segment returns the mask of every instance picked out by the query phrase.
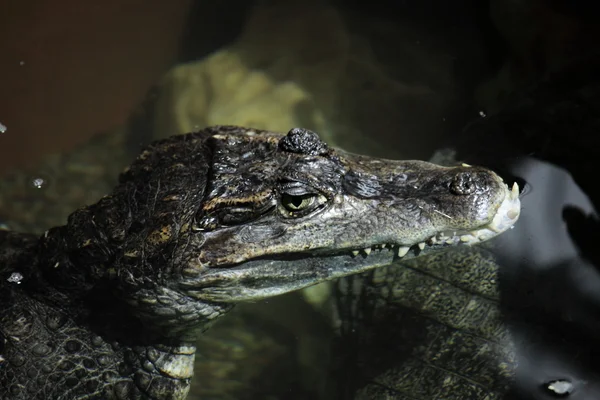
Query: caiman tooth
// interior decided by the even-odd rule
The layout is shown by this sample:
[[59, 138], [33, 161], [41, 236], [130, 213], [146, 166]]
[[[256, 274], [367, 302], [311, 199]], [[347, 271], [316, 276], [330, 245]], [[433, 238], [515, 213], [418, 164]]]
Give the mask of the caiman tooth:
[[510, 198], [513, 200], [517, 199], [519, 195], [519, 187], [517, 183], [515, 182], [514, 181], [511, 191]]
[[449, 239], [448, 239], [444, 242], [447, 244], [453, 244], [454, 242], [455, 241], [451, 238]]
[[386, 244], [384, 243], [385, 244], [381, 244], [381, 249], [382, 249], [386, 248]]
[[487, 230], [488, 229], [496, 233], [501, 233], [503, 231], [501, 227], [495, 226], [492, 224], [491, 224], [487, 226]]
[[472, 166], [466, 163], [462, 163], [462, 165], [461, 163], [462, 167], [470, 167]]
[[418, 242], [418, 247], [421, 251], [422, 250], [425, 248], [425, 242], [421, 242], [419, 244]]
[[351, 252], [353, 256], [358, 256], [359, 252], [358, 250], [354, 250]]
[[460, 238], [461, 242], [465, 243], [469, 243], [474, 237], [471, 235], [462, 235]]
[[404, 257], [408, 252], [410, 248], [405, 246], [399, 246], [397, 250], [397, 255], [400, 257]]
[[371, 252], [371, 248], [366, 248], [364, 249], [363, 250], [366, 255], [369, 255]]

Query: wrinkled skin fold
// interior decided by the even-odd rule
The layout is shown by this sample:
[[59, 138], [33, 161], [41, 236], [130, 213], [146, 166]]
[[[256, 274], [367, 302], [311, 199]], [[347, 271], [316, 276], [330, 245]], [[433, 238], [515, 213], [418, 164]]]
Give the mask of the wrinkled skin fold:
[[459, 245], [470, 245], [490, 239], [515, 224], [519, 214], [518, 188], [509, 189], [496, 174], [483, 168], [467, 166], [443, 167], [420, 161], [392, 161], [359, 156], [330, 148], [313, 132], [295, 128], [286, 135], [237, 127], [221, 126], [152, 143], [122, 175], [115, 190], [95, 204], [75, 211], [64, 226], [51, 229], [40, 238], [11, 232], [0, 232], [0, 397], [19, 399], [185, 399], [193, 373], [194, 337], [239, 302], [265, 298], [386, 265], [399, 258], [411, 258]]

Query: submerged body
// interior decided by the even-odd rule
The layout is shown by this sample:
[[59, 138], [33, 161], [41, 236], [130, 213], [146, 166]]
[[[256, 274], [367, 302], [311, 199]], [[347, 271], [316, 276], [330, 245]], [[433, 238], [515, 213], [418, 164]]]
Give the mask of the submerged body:
[[337, 377], [340, 399], [365, 400], [396, 399], [461, 399], [488, 400], [503, 399], [513, 385], [517, 364], [515, 346], [500, 305], [498, 266], [493, 254], [483, 246], [459, 248], [453, 251], [407, 261], [402, 266], [394, 265], [375, 270], [365, 275], [344, 278], [336, 287], [337, 303], [341, 318], [339, 346], [344, 365]]
[[67, 225], [49, 230], [41, 237], [0, 231], [0, 399], [185, 399], [193, 373], [194, 337], [240, 301], [265, 298], [389, 264], [398, 259], [415, 257], [458, 245], [482, 242], [509, 228], [519, 217], [518, 189], [509, 190], [497, 175], [486, 169], [466, 166], [443, 167], [420, 161], [389, 161], [354, 155], [331, 149], [312, 132], [295, 128], [286, 135], [235, 127], [215, 127], [196, 133], [174, 137], [151, 144], [122, 176], [115, 190], [95, 204], [72, 213]]

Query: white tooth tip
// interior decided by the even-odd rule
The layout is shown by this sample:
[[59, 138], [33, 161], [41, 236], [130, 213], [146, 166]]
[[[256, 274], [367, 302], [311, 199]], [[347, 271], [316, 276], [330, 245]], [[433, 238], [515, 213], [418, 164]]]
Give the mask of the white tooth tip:
[[381, 244], [381, 248], [384, 249], [382, 248], [386, 248], [386, 244]]
[[467, 243], [471, 241], [473, 238], [473, 236], [469, 235], [462, 235], [460, 238], [461, 242]]
[[353, 256], [357, 256], [359, 253], [359, 251], [357, 250], [353, 250], [352, 253]]
[[466, 163], [465, 163], [460, 164], [464, 167], [470, 167], [472, 166]]
[[519, 194], [519, 187], [517, 183], [515, 182], [512, 187], [511, 192], [511, 198], [514, 199], [518, 198]]
[[496, 233], [502, 233], [502, 228], [499, 226], [490, 225], [486, 228]]
[[366, 248], [362, 251], [366, 252], [364, 253], [368, 255], [371, 253], [371, 248]]
[[401, 246], [400, 246], [397, 251], [398, 256], [400, 257], [404, 257], [408, 252], [410, 248], [409, 247]]
[[418, 247], [421, 251], [422, 250], [425, 248], [425, 243], [423, 242], [419, 243], [418, 242]]

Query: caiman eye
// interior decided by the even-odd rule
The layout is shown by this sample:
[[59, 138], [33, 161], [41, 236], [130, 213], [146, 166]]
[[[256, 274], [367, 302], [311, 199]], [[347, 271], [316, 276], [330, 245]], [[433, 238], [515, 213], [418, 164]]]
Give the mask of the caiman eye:
[[278, 208], [283, 217], [288, 218], [299, 218], [308, 215], [317, 209], [323, 207], [328, 201], [326, 197], [316, 189], [300, 182], [288, 181], [282, 183], [279, 189], [279, 204]]
[[292, 212], [296, 212], [304, 210], [311, 207], [316, 202], [317, 195], [313, 194], [296, 195], [292, 195], [285, 193], [282, 196], [281, 203], [284, 208], [288, 211]]

